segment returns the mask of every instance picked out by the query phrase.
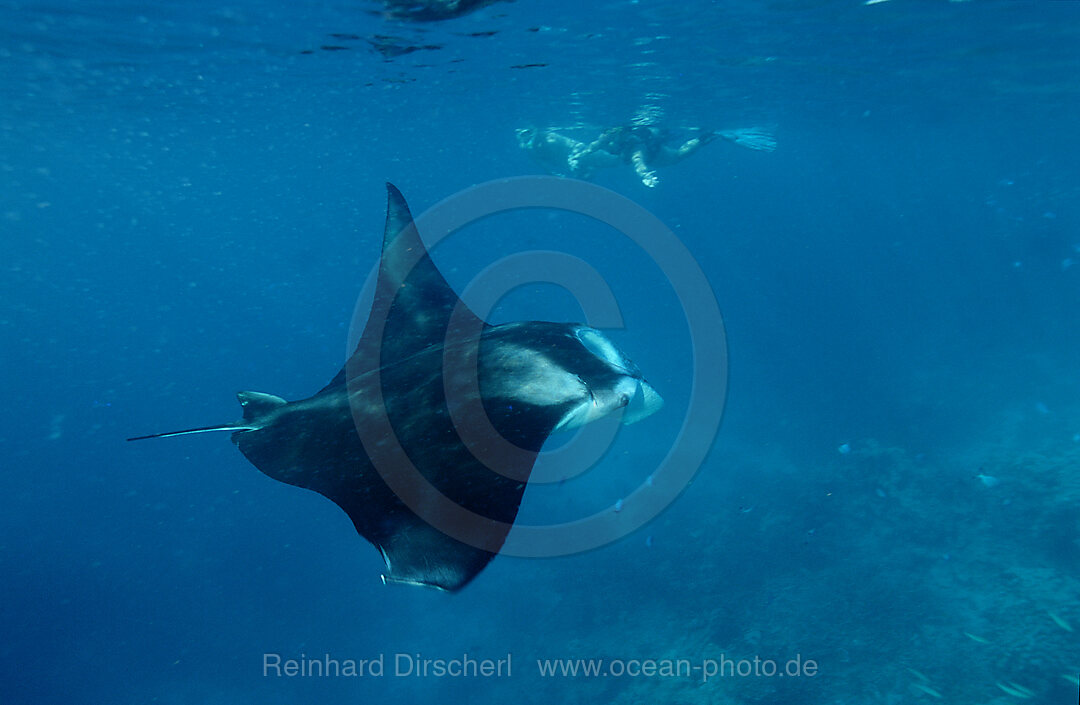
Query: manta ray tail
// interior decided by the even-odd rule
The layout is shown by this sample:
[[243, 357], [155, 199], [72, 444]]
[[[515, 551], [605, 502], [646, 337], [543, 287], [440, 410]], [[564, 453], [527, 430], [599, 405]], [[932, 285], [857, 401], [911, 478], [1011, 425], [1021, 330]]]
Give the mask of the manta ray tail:
[[243, 425], [233, 424], [226, 424], [222, 425], [205, 427], [176, 431], [153, 434], [128, 438], [126, 440], [131, 441], [178, 436], [217, 431], [227, 431], [254, 430], [254, 428]]
[[265, 417], [280, 407], [286, 404], [285, 400], [273, 395], [258, 392], [242, 391], [237, 394], [238, 400], [243, 408], [243, 420], [226, 424], [153, 434], [129, 438], [126, 440], [133, 441], [178, 436], [220, 431], [244, 431], [257, 430], [265, 426]]

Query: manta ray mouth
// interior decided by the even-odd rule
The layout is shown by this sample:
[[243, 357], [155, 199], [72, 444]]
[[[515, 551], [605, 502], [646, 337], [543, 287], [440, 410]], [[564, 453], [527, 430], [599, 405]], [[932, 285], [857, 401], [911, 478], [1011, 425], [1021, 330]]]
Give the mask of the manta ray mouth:
[[554, 428], [553, 432], [575, 429], [597, 420], [615, 413], [621, 413], [620, 423], [624, 425], [635, 423], [653, 414], [663, 406], [663, 399], [649, 383], [642, 379], [631, 377], [623, 377], [613, 389], [596, 391], [586, 383], [588, 397], [569, 411]]
[[624, 425], [633, 424], [657, 412], [664, 404], [663, 398], [649, 383], [643, 380], [638, 380], [636, 392], [628, 400], [621, 422]]

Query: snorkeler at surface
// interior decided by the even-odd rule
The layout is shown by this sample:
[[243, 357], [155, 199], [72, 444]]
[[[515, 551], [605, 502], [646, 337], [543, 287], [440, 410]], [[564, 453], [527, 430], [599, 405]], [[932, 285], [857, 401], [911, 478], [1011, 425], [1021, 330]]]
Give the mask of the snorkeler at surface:
[[715, 131], [698, 128], [669, 129], [651, 125], [637, 125], [607, 128], [594, 141], [586, 142], [569, 137], [557, 128], [539, 129], [529, 128], [517, 130], [519, 145], [553, 174], [588, 179], [597, 169], [622, 163], [632, 165], [644, 185], [653, 188], [660, 182], [655, 172], [657, 168], [678, 163], [712, 141], [719, 138], [759, 151], [773, 151], [777, 144], [771, 132], [762, 128], [749, 128]]
[[516, 130], [519, 146], [526, 151], [552, 174], [589, 180], [597, 168], [612, 166], [620, 162], [619, 156], [596, 147], [596, 142], [588, 143], [570, 137], [555, 129], [550, 128], [542, 130], [533, 128], [523, 128]]

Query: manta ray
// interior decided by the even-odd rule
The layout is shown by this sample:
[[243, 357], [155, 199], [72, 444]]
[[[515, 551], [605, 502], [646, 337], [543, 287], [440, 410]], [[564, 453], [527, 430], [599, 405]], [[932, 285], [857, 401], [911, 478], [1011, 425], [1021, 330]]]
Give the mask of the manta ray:
[[654, 413], [663, 402], [644, 378], [637, 366], [598, 330], [585, 325], [532, 321], [490, 325], [471, 311], [440, 274], [423, 243], [404, 198], [395, 186], [387, 183], [388, 203], [381, 257], [371, 311], [354, 353], [326, 386], [309, 398], [290, 402], [270, 394], [246, 391], [237, 394], [244, 416], [237, 422], [130, 438], [136, 440], [229, 430], [232, 440], [255, 467], [273, 479], [320, 493], [344, 510], [360, 534], [378, 549], [385, 564], [384, 582], [422, 585], [455, 592], [474, 578], [497, 554], [514, 522], [537, 454], [552, 433], [576, 427], [616, 412], [628, 424]]

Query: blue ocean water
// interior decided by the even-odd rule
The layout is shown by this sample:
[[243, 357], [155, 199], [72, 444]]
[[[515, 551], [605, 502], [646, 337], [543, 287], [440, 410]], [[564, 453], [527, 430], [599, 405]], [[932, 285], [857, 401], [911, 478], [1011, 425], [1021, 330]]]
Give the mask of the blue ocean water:
[[[260, 703], [398, 701], [684, 703], [1075, 703], [1080, 667], [1080, 180], [1080, 3], [639, 0], [498, 2], [446, 22], [417, 23], [386, 16], [376, 2], [0, 2], [0, 163], [2, 424], [0, 428], [0, 698], [3, 702]], [[717, 142], [669, 168], [647, 189], [627, 165], [598, 172], [594, 181], [643, 206], [674, 230], [707, 276], [724, 315], [730, 371], [724, 423], [695, 479], [665, 513], [613, 544], [578, 555], [544, 559], [499, 557], [460, 594], [380, 584], [381, 559], [329, 501], [260, 475], [221, 434], [126, 444], [127, 437], [237, 418], [234, 392], [249, 388], [301, 399], [326, 384], [344, 357], [352, 308], [381, 242], [386, 180], [398, 185], [418, 213], [471, 185], [544, 171], [516, 142], [516, 128], [601, 129], [637, 121], [679, 128], [771, 128], [779, 141], [774, 153]], [[689, 332], [670, 283], [642, 251], [607, 227], [565, 214], [526, 210], [477, 223], [436, 249], [435, 260], [459, 290], [491, 263], [519, 251], [548, 248], [583, 258], [603, 276], [618, 299], [627, 327], [612, 334], [667, 399], [665, 410], [624, 432], [589, 475], [527, 492], [523, 515], [535, 523], [593, 513], [641, 484], [674, 442], [693, 387]], [[511, 292], [494, 318], [576, 320], [581, 312], [567, 293], [536, 285]], [[385, 674], [360, 677], [280, 676], [264, 668], [267, 653], [286, 659], [385, 660]], [[415, 659], [512, 659], [510, 676], [393, 675]], [[703, 675], [703, 663], [814, 660], [814, 676]], [[541, 659], [598, 659], [604, 676], [543, 676]], [[649, 659], [697, 666], [687, 675], [628, 675]]]

